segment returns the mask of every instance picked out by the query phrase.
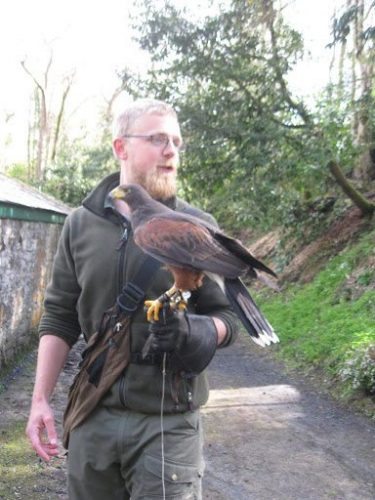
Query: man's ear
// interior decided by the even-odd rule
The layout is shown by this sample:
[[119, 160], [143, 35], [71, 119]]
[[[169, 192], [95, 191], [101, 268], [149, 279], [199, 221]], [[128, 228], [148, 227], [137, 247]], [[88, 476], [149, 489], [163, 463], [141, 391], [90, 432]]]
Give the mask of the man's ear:
[[126, 160], [127, 158], [126, 146], [124, 141], [120, 138], [116, 138], [113, 142], [113, 150], [117, 158], [121, 159], [122, 160]]

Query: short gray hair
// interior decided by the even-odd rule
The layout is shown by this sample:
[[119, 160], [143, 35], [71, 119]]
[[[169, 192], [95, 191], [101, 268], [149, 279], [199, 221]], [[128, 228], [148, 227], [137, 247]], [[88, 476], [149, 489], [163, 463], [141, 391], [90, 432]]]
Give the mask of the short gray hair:
[[171, 105], [163, 101], [152, 99], [138, 99], [129, 105], [118, 114], [115, 119], [113, 125], [113, 139], [121, 137], [128, 133], [132, 125], [139, 117], [147, 114], [150, 115], [171, 115], [177, 119], [177, 113]]

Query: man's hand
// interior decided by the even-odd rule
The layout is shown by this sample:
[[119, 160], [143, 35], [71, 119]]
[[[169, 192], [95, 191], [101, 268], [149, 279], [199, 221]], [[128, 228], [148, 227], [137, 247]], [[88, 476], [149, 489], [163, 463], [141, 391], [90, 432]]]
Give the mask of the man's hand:
[[30, 414], [26, 429], [26, 433], [36, 453], [45, 461], [49, 461], [51, 457], [58, 454], [57, 436], [55, 426], [54, 414], [48, 402], [56, 383], [59, 374], [67, 358], [70, 347], [63, 339], [51, 334], [46, 334], [40, 338], [38, 353], [38, 358], [35, 382]]
[[[186, 376], [193, 376], [198, 374], [205, 369], [213, 357], [217, 347], [218, 339], [218, 333], [214, 319], [208, 316], [191, 314], [173, 311], [168, 313], [157, 322], [151, 324], [149, 328], [150, 335], [145, 344], [146, 352], [160, 352], [169, 354], [168, 361], [168, 365], [169, 369], [186, 374]], [[225, 324], [223, 328], [225, 331]]]
[[38, 455], [44, 460], [48, 462], [51, 458], [59, 453], [58, 446], [57, 436], [54, 417], [52, 409], [46, 401], [42, 401], [38, 402], [33, 402], [31, 409], [29, 418], [26, 429], [26, 434], [30, 441], [32, 446]]
[[172, 312], [174, 311], [164, 309], [159, 321], [151, 323], [149, 329], [150, 335], [152, 338], [150, 345], [150, 352], [172, 352], [176, 350], [180, 350], [183, 345], [184, 345], [189, 334], [189, 324], [186, 317], [186, 314], [182, 312]]

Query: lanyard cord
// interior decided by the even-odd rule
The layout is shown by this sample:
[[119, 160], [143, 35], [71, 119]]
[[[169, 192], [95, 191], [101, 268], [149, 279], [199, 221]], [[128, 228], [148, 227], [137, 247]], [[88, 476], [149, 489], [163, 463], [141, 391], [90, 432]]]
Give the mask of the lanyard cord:
[[[167, 499], [166, 498], [165, 483], [165, 465], [164, 442], [164, 424], [163, 420], [164, 406], [165, 391], [166, 373], [166, 363], [167, 353], [163, 353], [162, 368], [162, 393], [161, 397], [160, 418], [161, 440], [161, 449], [162, 471], [162, 479], [161, 477], [162, 482], [163, 500]], [[163, 321], [166, 325], [166, 311], [164, 307], [162, 311], [163, 315]]]
[[163, 500], [165, 500], [166, 496], [165, 489], [165, 467], [164, 444], [164, 438], [163, 415], [164, 402], [165, 390], [166, 368], [166, 358], [167, 354], [165, 353], [163, 354], [162, 371], [162, 389], [161, 408], [160, 415], [161, 437], [161, 448], [162, 470], [162, 480]]

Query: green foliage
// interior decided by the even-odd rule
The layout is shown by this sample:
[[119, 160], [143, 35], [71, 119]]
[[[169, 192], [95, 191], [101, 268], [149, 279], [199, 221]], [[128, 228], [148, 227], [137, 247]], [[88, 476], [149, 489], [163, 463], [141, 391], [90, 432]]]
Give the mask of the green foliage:
[[375, 9], [375, 3], [371, 0], [365, 0], [361, 2], [355, 2], [351, 5], [350, 1], [342, 5], [341, 12], [337, 17], [334, 17], [332, 25], [332, 40], [329, 46], [332, 47], [337, 44], [341, 43], [342, 44], [347, 42], [350, 35], [357, 30], [355, 34], [362, 46], [369, 44], [371, 51], [372, 47], [371, 44], [375, 38], [375, 26], [368, 25], [362, 27], [363, 19], [364, 17], [368, 21], [372, 21], [371, 11]]
[[[144, 12], [135, 22], [140, 33], [139, 44], [151, 54], [154, 66], [147, 80], [138, 81], [125, 72], [123, 76], [124, 88], [137, 97], [140, 91], [173, 102], [178, 110], [188, 151], [181, 167], [182, 186], [185, 193], [191, 193], [195, 202], [212, 211], [223, 225], [235, 229], [247, 226], [270, 226], [283, 222], [284, 214], [280, 208], [286, 205], [289, 198], [294, 198], [311, 181], [312, 191], [319, 192], [313, 179], [317, 176], [314, 168], [308, 169], [310, 139], [305, 126], [306, 111], [301, 103], [293, 101], [285, 85], [285, 78], [302, 53], [301, 36], [285, 24], [281, 16], [277, 14], [271, 1], [244, 2], [234, 0], [219, 12], [194, 23], [190, 15], [179, 11], [167, 2], [161, 10], [155, 2], [143, 1]], [[228, 205], [232, 211], [228, 217]]]
[[341, 43], [346, 42], [348, 36], [351, 30], [351, 25], [356, 18], [359, 7], [358, 5], [353, 5], [346, 9], [340, 17], [333, 20], [333, 31], [332, 29], [333, 40], [331, 43], [332, 46], [339, 42]]
[[107, 140], [103, 139], [103, 144], [93, 148], [87, 146], [77, 140], [72, 143], [67, 143], [62, 147], [54, 165], [47, 172], [46, 179], [43, 185], [43, 190], [70, 205], [75, 206], [79, 205], [85, 197], [96, 185], [102, 178], [112, 172], [119, 170], [112, 153], [110, 145], [111, 141], [108, 136]]
[[345, 171], [349, 172], [360, 151], [353, 147], [352, 130], [352, 114], [349, 106], [350, 96], [335, 91], [331, 86], [315, 107], [314, 115], [302, 101], [294, 98], [287, 85], [288, 74], [302, 55], [303, 47], [301, 35], [287, 25], [272, 0], [245, 2], [233, 0], [213, 9], [209, 17], [197, 19], [186, 10], [180, 11], [170, 3], [138, 0], [142, 13], [135, 16], [134, 23], [140, 35], [138, 39], [140, 46], [149, 52], [153, 65], [148, 77], [140, 79], [126, 71], [122, 74], [124, 88], [134, 96], [152, 95], [172, 102], [178, 110], [187, 149], [181, 169], [182, 189], [188, 198], [214, 213], [222, 226], [233, 231], [246, 227], [267, 229], [271, 227], [282, 226], [302, 238], [307, 236], [300, 226], [309, 226], [311, 237], [330, 222], [323, 211], [311, 209], [317, 201], [339, 196], [340, 189], [327, 170], [327, 162], [333, 158], [343, 162]]
[[7, 175], [14, 178], [26, 183], [30, 183], [29, 172], [27, 165], [19, 163], [15, 164], [13, 164], [8, 166], [5, 171]]
[[371, 394], [375, 381], [373, 377], [375, 371], [369, 353], [375, 338], [375, 327], [374, 323], [375, 309], [374, 273], [370, 282], [369, 275], [362, 293], [358, 299], [352, 301], [343, 291], [343, 285], [351, 274], [374, 254], [374, 244], [375, 232], [373, 231], [366, 235], [354, 246], [331, 259], [324, 270], [317, 275], [313, 282], [305, 286], [295, 285], [263, 304], [262, 308], [280, 336], [280, 354], [300, 367], [318, 366], [324, 369], [328, 376], [349, 382], [351, 392], [360, 387]]
[[375, 394], [375, 343], [369, 346], [360, 347], [352, 350], [338, 372], [340, 377], [344, 382], [348, 383], [350, 388], [355, 389], [360, 389], [364, 391], [368, 394]]
[[375, 280], [375, 271], [374, 269], [370, 269], [368, 270], [367, 270], [360, 275], [358, 276], [357, 281], [360, 285], [364, 286], [368, 286], [372, 283], [371, 282]]
[[[352, 89], [340, 84], [330, 85], [315, 104], [312, 110], [308, 110], [304, 102], [294, 96], [288, 87], [288, 75], [303, 53], [302, 36], [284, 22], [281, 9], [271, 0], [211, 2], [210, 16], [195, 16], [193, 10], [179, 10], [169, 1], [138, 0], [134, 23], [139, 34], [138, 43], [151, 56], [152, 68], [147, 77], [138, 78], [127, 70], [122, 75], [124, 88], [135, 97], [150, 95], [172, 102], [179, 112], [182, 129], [188, 148], [181, 168], [182, 190], [190, 200], [213, 212], [223, 227], [234, 231], [247, 227], [267, 229], [279, 225], [300, 238], [312, 237], [330, 223], [328, 212], [313, 208], [320, 203], [325, 204], [325, 199], [343, 199], [342, 190], [327, 168], [328, 162], [335, 159], [349, 176], [363, 151], [353, 139], [354, 122], [358, 119], [358, 109], [367, 109], [368, 123], [372, 120], [374, 105], [368, 94], [353, 99]], [[340, 37], [353, 19], [353, 12], [336, 23], [334, 29], [335, 43], [341, 43]], [[308, 227], [308, 236], [302, 226]], [[366, 97], [366, 106], [362, 101]]]

